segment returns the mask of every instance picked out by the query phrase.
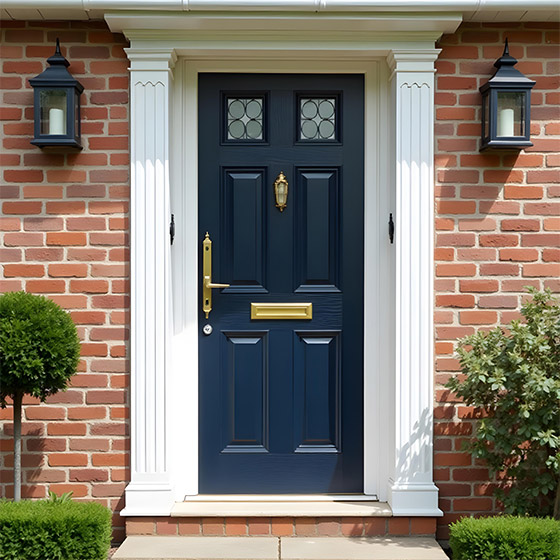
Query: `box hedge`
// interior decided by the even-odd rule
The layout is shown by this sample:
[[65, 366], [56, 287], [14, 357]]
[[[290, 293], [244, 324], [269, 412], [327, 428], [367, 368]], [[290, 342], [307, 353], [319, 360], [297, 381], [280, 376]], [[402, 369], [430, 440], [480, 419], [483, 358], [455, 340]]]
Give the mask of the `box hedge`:
[[28, 501], [18, 502], [0, 501], [0, 560], [106, 560], [111, 541], [111, 511], [97, 503], [84, 503], [69, 501]]
[[548, 518], [501, 516], [484, 518], [464, 518], [457, 522], [450, 525], [450, 544], [453, 554], [453, 560], [560, 560], [560, 521]]

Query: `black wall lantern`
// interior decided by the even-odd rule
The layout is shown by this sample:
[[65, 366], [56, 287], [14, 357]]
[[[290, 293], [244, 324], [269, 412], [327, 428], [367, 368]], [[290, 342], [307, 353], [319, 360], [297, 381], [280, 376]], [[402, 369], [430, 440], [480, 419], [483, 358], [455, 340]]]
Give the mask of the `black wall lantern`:
[[67, 68], [70, 64], [61, 53], [58, 38], [55, 53], [46, 60], [50, 66], [39, 75], [28, 81], [34, 89], [34, 139], [30, 142], [42, 148], [51, 147], [68, 147], [81, 149], [80, 96], [84, 88], [70, 73]]
[[494, 64], [497, 69], [492, 78], [478, 89], [482, 95], [482, 127], [480, 151], [492, 148], [509, 149], [517, 150], [533, 145], [530, 140], [530, 118], [531, 90], [536, 83], [525, 76], [513, 66], [518, 62], [509, 53], [508, 42], [506, 38], [505, 46], [503, 54]]

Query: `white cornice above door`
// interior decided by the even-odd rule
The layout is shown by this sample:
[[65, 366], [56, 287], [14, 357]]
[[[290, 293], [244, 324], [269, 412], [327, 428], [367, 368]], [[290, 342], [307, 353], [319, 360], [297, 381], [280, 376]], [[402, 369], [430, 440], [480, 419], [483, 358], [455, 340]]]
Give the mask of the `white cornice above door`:
[[463, 15], [459, 12], [423, 13], [374, 13], [350, 12], [313, 14], [297, 12], [234, 12], [181, 13], [111, 12], [105, 14], [105, 18], [112, 32], [123, 32], [128, 35], [130, 31], [156, 32], [164, 30], [167, 38], [171, 34], [185, 36], [185, 30], [190, 34], [220, 36], [225, 33], [236, 34], [245, 34], [249, 32], [253, 35], [260, 33], [267, 36], [283, 37], [285, 42], [296, 36], [308, 38], [308, 32], [322, 34], [325, 39], [333, 40], [332, 34], [360, 34], [371, 39], [375, 37], [392, 37], [396, 34], [404, 34], [411, 38], [428, 34], [437, 37], [444, 33], [453, 33], [461, 23]]

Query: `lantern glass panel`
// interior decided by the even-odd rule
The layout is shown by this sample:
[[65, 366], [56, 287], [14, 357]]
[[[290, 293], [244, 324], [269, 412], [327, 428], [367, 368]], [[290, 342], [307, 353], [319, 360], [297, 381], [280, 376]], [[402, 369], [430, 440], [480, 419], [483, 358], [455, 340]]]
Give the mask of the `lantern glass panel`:
[[67, 135], [67, 95], [65, 90], [54, 89], [40, 91], [41, 128], [41, 135]]
[[489, 95], [485, 94], [483, 98], [483, 123], [484, 127], [483, 132], [483, 137], [488, 138], [490, 133], [489, 130], [490, 115], [489, 110]]
[[497, 91], [497, 137], [507, 137], [524, 136], [525, 124], [525, 92], [505, 92]]
[[79, 139], [81, 134], [80, 121], [80, 95], [76, 90], [74, 93], [74, 136]]

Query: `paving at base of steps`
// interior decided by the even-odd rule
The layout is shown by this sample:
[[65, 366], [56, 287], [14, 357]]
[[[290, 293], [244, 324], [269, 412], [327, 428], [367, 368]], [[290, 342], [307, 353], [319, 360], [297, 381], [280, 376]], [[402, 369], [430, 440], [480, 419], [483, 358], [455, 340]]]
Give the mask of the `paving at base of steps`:
[[350, 538], [330, 537], [313, 538], [295, 537], [199, 537], [155, 536], [129, 536], [114, 555], [112, 560], [448, 560], [447, 556], [434, 538], [424, 537], [406, 537], [400, 538], [378, 537], [354, 537]]

